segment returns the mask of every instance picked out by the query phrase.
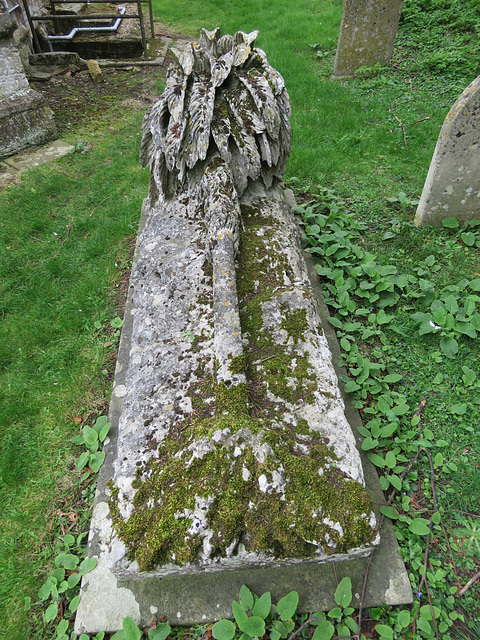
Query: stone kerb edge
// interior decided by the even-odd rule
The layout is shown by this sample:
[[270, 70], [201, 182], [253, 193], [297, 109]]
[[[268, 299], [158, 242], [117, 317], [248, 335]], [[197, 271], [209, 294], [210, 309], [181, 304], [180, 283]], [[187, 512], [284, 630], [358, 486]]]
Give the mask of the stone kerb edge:
[[[291, 590], [297, 590], [300, 595], [300, 610], [310, 611], [335, 607], [333, 596], [337, 583], [332, 563], [307, 562], [295, 565], [240, 569], [221, 572], [166, 576], [160, 579], [156, 575], [139, 574], [133, 578], [120, 579], [109, 570], [106, 562], [103, 543], [111, 530], [111, 521], [107, 502], [106, 485], [113, 475], [118, 424], [122, 409], [125, 378], [128, 363], [133, 319], [132, 287], [129, 287], [109, 414], [112, 426], [105, 446], [106, 458], [99, 475], [87, 551], [87, 556], [97, 558], [97, 567], [83, 578], [80, 604], [77, 611], [75, 630], [77, 634], [121, 629], [123, 618], [128, 615], [141, 625], [147, 625], [156, 614], [165, 616], [171, 624], [188, 625], [232, 616], [231, 601], [238, 598], [239, 588], [245, 583], [259, 595], [269, 589], [275, 602]], [[380, 544], [373, 557], [364, 605], [368, 607], [384, 603], [392, 605], [412, 603], [412, 593], [407, 573], [398, 552], [398, 547], [391, 522], [387, 519], [382, 527]], [[378, 519], [382, 493], [375, 469], [361, 449], [361, 438], [356, 428], [361, 424], [361, 418], [339, 383], [345, 403], [345, 413], [355, 435], [362, 461], [367, 489], [372, 496]], [[316, 272], [309, 256], [304, 254], [311, 282], [319, 302], [320, 314], [337, 376], [346, 372], [335, 364], [340, 358], [340, 352], [334, 331], [328, 322], [328, 312], [323, 299]], [[368, 558], [336, 563], [336, 572], [339, 580], [348, 575], [352, 580], [355, 606], [359, 606], [364, 576]], [[138, 236], [146, 222], [146, 208], [144, 204]], [[178, 602], [182, 602], [183, 616], [178, 617]], [[133, 263], [138, 259], [138, 241]]]

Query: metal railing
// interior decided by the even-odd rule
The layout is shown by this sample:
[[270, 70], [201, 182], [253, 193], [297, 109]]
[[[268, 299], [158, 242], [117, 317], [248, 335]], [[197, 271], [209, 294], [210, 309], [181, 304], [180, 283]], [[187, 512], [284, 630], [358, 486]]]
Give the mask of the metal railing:
[[[133, 14], [124, 13], [90, 14], [75, 14], [77, 15], [57, 13], [54, 5], [61, 4], [72, 4], [72, 0], [51, 0], [52, 8], [52, 13], [40, 16], [32, 16], [29, 9], [27, 0], [23, 0], [24, 9], [33, 37], [34, 48], [37, 53], [41, 53], [42, 51], [34, 25], [35, 22], [44, 21], [53, 21], [56, 26], [60, 20], [74, 20], [78, 22], [90, 22], [98, 20], [109, 20], [116, 21], [111, 25], [106, 27], [97, 25], [88, 27], [78, 27], [76, 31], [112, 31], [114, 27], [119, 26], [114, 24], [120, 19], [138, 19], [140, 23], [141, 36], [144, 55], [147, 55], [145, 24], [141, 4], [148, 4], [152, 39], [154, 36], [154, 28], [152, 2], [151, 0], [122, 0], [122, 4], [137, 4], [137, 13]], [[108, 4], [103, 0], [89, 0], [87, 4]], [[70, 34], [62, 39], [71, 39]]]

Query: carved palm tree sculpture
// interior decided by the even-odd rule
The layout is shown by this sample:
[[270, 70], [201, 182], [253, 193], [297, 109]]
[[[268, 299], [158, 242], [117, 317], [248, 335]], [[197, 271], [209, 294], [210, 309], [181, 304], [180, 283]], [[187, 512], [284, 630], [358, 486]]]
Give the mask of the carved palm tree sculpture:
[[259, 31], [220, 36], [219, 28], [212, 31], [202, 29], [199, 42], [190, 44], [182, 51], [172, 48], [175, 63], [169, 68], [165, 92], [145, 115], [140, 156], [142, 166], [151, 166], [150, 199], [167, 202], [186, 193], [197, 200], [204, 216], [206, 252], [213, 267], [214, 329], [215, 354], [217, 361], [217, 382], [237, 384], [246, 382], [244, 373], [231, 373], [231, 360], [243, 352], [235, 279], [235, 257], [238, 249], [240, 216], [239, 199], [245, 192], [259, 184], [268, 189], [282, 178], [290, 149], [291, 134], [289, 120], [291, 112], [288, 96], [282, 76], [270, 66], [263, 50], [252, 47]]

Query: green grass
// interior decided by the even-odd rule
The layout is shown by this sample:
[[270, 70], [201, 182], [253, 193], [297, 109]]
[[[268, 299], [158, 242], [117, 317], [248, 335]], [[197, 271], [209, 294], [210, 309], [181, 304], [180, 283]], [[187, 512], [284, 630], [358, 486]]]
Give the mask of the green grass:
[[[0, 637], [22, 639], [41, 635], [29, 635], [30, 614], [23, 614], [23, 598], [28, 595], [34, 600], [44, 571], [52, 563], [49, 521], [55, 520], [54, 535], [58, 533], [54, 510], [84, 509], [80, 487], [80, 476], [72, 467], [77, 452], [68, 439], [79, 433], [72, 417], [79, 415], [86, 419], [107, 409], [111, 377], [102, 374], [102, 370], [113, 371], [115, 345], [103, 346], [109, 339], [109, 322], [117, 315], [122, 302], [115, 286], [128, 263], [148, 178], [137, 162], [141, 114], [135, 113], [118, 122], [117, 132], [91, 138], [91, 150], [84, 155], [73, 154], [59, 162], [27, 172], [18, 184], [0, 192], [0, 272], [0, 440], [0, 497], [2, 508], [0, 563], [2, 578], [0, 585], [1, 618]], [[95, 321], [105, 329], [96, 330]]]
[[[109, 322], [119, 313], [118, 283], [127, 263], [149, 177], [137, 165], [141, 113], [129, 112], [124, 118], [118, 108], [113, 131], [96, 110], [89, 125], [86, 121], [68, 128], [69, 141], [88, 140], [92, 150], [28, 172], [18, 184], [0, 192], [0, 494], [2, 504], [0, 554], [0, 639], [54, 638], [54, 630], [42, 626], [40, 605], [24, 612], [23, 601], [28, 595], [35, 604], [37, 591], [52, 566], [55, 542], [67, 528], [86, 529], [93, 488], [82, 481], [73, 464], [78, 451], [68, 440], [78, 433], [77, 416], [87, 423], [106, 410], [116, 347]], [[403, 192], [407, 199], [419, 198], [440, 128], [453, 101], [476, 76], [480, 54], [480, 7], [476, 1], [405, 0], [395, 51], [389, 68], [365, 70], [353, 79], [330, 81], [342, 8], [342, 0], [303, 0], [297, 4], [283, 0], [200, 0], [172, 2], [153, 0], [158, 20], [184, 33], [197, 36], [201, 27], [221, 26], [223, 33], [259, 29], [258, 45], [266, 50], [269, 61], [284, 75], [292, 104], [292, 151], [285, 177], [300, 199], [331, 206], [335, 196], [362, 231], [355, 240], [362, 250], [376, 255], [377, 263], [394, 265], [399, 273], [418, 277], [417, 264], [432, 254], [439, 269], [427, 271], [437, 294], [466, 278], [470, 281], [480, 273], [479, 248], [464, 244], [461, 230], [416, 229], [412, 224], [414, 208], [386, 200]], [[472, 638], [478, 637], [478, 583], [457, 599], [447, 591], [452, 585], [461, 588], [479, 567], [480, 557], [466, 550], [474, 535], [468, 521], [476, 522], [480, 509], [480, 453], [478, 387], [480, 353], [476, 341], [461, 336], [458, 357], [449, 359], [440, 351], [438, 335], [419, 336], [412, 314], [426, 303], [407, 290], [396, 307], [386, 310], [396, 318], [383, 332], [386, 340], [354, 338], [364, 356], [386, 365], [388, 373], [403, 376], [389, 391], [409, 406], [409, 419], [423, 398], [427, 397], [421, 425], [433, 433], [432, 455], [441, 451], [445, 461], [438, 469], [437, 494], [454, 548], [457, 577], [440, 533], [432, 542], [430, 560], [449, 569], [443, 585], [433, 595], [447, 610], [464, 608], [472, 623]], [[428, 461], [423, 454], [402, 487], [412, 506], [407, 514], [428, 516], [432, 508], [432, 485]], [[409, 534], [405, 525], [397, 522], [397, 532], [414, 586], [418, 586], [425, 548], [425, 538]], [[367, 423], [377, 405], [358, 396], [356, 400]], [[387, 623], [397, 615], [384, 609], [369, 614]], [[478, 374], [473, 384], [464, 383], [462, 365]], [[395, 451], [394, 436], [378, 452]], [[464, 414], [451, 410], [456, 405], [466, 405]], [[69, 520], [68, 513], [78, 513], [78, 524]], [[200, 638], [202, 630], [190, 631]], [[436, 447], [440, 439], [448, 446]]]

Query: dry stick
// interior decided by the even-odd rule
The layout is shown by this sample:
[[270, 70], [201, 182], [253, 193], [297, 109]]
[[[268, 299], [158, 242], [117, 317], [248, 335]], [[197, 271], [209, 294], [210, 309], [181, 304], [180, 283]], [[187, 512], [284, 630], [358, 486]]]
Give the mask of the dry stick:
[[407, 126], [413, 125], [419, 123], [423, 121], [429, 120], [431, 118], [428, 116], [419, 120], [409, 123], [407, 123]]
[[101, 205], [112, 196], [108, 196], [102, 200], [92, 211], [89, 215], [90, 218], [96, 210], [98, 210]]
[[480, 571], [478, 571], [465, 585], [457, 594], [463, 596], [472, 584], [477, 581], [480, 577]]
[[[373, 556], [375, 552], [375, 548], [370, 554], [364, 576], [358, 616], [358, 625], [357, 640], [360, 640], [361, 636], [362, 613], [363, 613], [366, 589], [369, 571], [373, 560]], [[419, 449], [414, 457], [407, 466], [401, 475], [399, 480], [403, 481], [403, 479], [409, 471], [418, 458], [421, 450]], [[425, 397], [419, 405], [413, 415], [416, 416], [420, 416], [426, 404], [428, 397]], [[397, 493], [397, 489], [394, 489], [391, 494], [387, 503], [387, 506], [391, 506], [394, 498]], [[385, 517], [382, 513], [379, 523], [379, 531], [381, 530]]]
[[393, 114], [395, 118], [399, 123], [401, 126], [403, 131], [404, 143], [406, 148], [408, 148], [408, 144], [407, 143], [405, 127], [402, 121], [394, 114]]
[[[438, 630], [433, 607], [431, 599], [431, 595], [427, 579], [427, 573], [431, 536], [432, 518], [430, 518], [430, 532], [427, 537], [424, 561], [424, 567], [425, 571], [420, 582], [419, 589], [420, 590], [423, 583], [424, 583], [427, 591], [427, 595], [437, 640], [439, 640]], [[431, 482], [432, 494], [435, 511], [438, 511], [438, 504], [436, 495], [435, 480], [435, 474], [432, 456], [430, 452], [426, 449], [424, 449], [429, 461], [431, 473]]]

